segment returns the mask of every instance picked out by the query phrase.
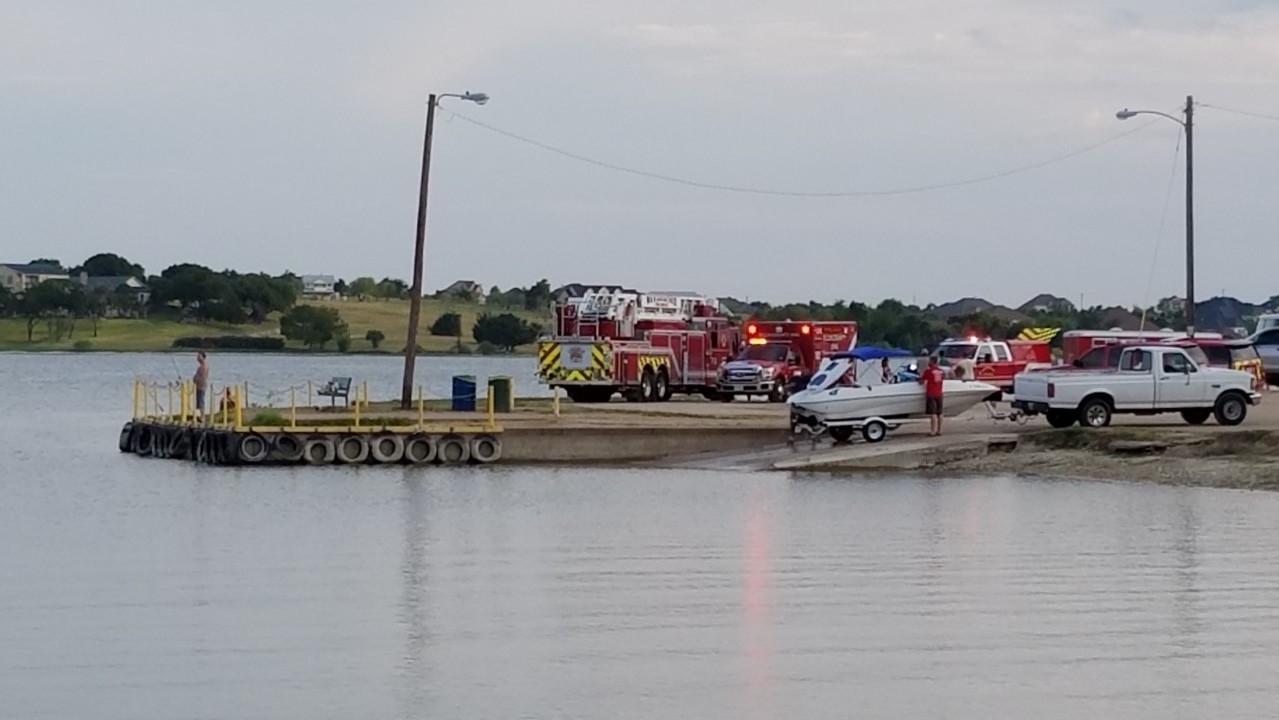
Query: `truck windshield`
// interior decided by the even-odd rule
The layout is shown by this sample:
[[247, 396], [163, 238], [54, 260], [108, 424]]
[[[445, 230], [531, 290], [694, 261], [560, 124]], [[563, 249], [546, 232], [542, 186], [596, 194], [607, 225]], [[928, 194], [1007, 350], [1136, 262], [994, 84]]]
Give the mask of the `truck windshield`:
[[782, 362], [786, 360], [787, 356], [788, 347], [785, 345], [749, 345], [740, 352], [737, 358], [739, 360], [750, 360], [770, 362]]
[[974, 359], [977, 349], [977, 345], [973, 344], [948, 344], [938, 347], [937, 354], [941, 359], [950, 360], [955, 360]]
[[1242, 345], [1240, 346], [1230, 346], [1229, 350], [1232, 361], [1236, 363], [1259, 360], [1260, 356], [1252, 345]]
[[1211, 365], [1208, 356], [1202, 348], [1198, 346], [1187, 346], [1182, 348], [1191, 358], [1198, 367], [1207, 367]]

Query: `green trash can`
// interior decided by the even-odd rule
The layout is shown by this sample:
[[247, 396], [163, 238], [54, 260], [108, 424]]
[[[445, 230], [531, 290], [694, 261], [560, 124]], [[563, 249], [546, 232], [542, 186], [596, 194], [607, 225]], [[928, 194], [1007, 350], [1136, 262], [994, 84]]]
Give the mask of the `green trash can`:
[[513, 411], [512, 377], [506, 376], [489, 377], [488, 384], [489, 396], [493, 398], [494, 413], [509, 413]]

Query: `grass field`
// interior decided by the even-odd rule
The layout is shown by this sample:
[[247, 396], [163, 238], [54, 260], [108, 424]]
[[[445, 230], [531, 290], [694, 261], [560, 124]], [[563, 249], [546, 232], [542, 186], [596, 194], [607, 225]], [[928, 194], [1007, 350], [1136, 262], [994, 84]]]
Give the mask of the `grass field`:
[[[275, 336], [279, 328], [278, 317], [274, 316], [260, 325], [237, 325], [180, 323], [170, 319], [104, 319], [99, 322], [98, 333], [94, 338], [92, 322], [86, 319], [78, 320], [72, 337], [55, 341], [50, 338], [44, 322], [35, 324], [32, 343], [26, 341], [26, 321], [21, 319], [0, 319], [0, 350], [73, 350], [77, 342], [88, 341], [90, 350], [125, 351], [161, 351], [171, 349], [174, 339], [186, 336], [249, 335]], [[319, 306], [336, 308], [349, 326], [352, 352], [366, 352], [374, 350], [364, 336], [370, 328], [380, 330], [386, 337], [379, 350], [397, 354], [402, 351], [408, 323], [409, 303], [405, 300], [384, 301], [380, 300], [359, 301], [349, 300], [311, 303]], [[473, 350], [475, 343], [470, 333], [477, 316], [485, 310], [484, 306], [458, 302], [423, 299], [418, 345], [426, 352], [452, 352], [456, 344], [456, 338], [430, 336], [427, 330], [440, 314], [451, 311], [461, 314], [464, 346]], [[520, 317], [545, 325], [550, 319], [536, 313], [515, 311]], [[289, 343], [290, 349], [304, 349], [299, 344]], [[337, 349], [330, 343], [325, 349], [330, 352]], [[493, 312], [507, 312], [494, 307]], [[532, 348], [519, 348], [523, 352]]]

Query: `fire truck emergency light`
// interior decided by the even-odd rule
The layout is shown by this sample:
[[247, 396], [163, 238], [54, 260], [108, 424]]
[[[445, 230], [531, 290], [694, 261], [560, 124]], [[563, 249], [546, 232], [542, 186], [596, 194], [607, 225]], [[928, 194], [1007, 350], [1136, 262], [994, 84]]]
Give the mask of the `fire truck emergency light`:
[[806, 335], [810, 334], [811, 329], [809, 325], [805, 324], [805, 325], [801, 326], [801, 334]]
[[757, 331], [756, 324], [748, 324], [747, 329], [747, 334], [754, 335]]
[[766, 345], [768, 339], [756, 337], [748, 339], [748, 344], [753, 345]]

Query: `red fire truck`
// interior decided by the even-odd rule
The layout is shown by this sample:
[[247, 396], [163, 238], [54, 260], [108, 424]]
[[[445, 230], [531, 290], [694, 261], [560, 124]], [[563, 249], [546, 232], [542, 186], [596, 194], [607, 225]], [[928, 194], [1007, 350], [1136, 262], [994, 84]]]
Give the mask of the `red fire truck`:
[[1014, 377], [1025, 370], [1051, 366], [1052, 358], [1048, 342], [1023, 340], [997, 341], [986, 338], [969, 337], [956, 339], [948, 339], [939, 345], [933, 354], [937, 356], [940, 364], [952, 367], [956, 377], [975, 380], [995, 385], [1006, 392], [1012, 392]]
[[746, 344], [733, 360], [721, 365], [716, 388], [721, 400], [730, 402], [736, 396], [768, 396], [771, 402], [782, 402], [787, 398], [790, 383], [797, 378], [813, 374], [826, 355], [851, 348], [856, 342], [857, 324], [852, 322], [779, 321], [752, 319], [745, 324]]
[[[1062, 359], [1064, 364], [1070, 365], [1094, 348], [1114, 344], [1141, 343], [1159, 343], [1187, 339], [1186, 334], [1168, 330], [1125, 331], [1121, 330], [1074, 330], [1065, 332], [1062, 336]], [[1196, 338], [1205, 339], [1222, 340], [1222, 334], [1196, 332]]]
[[587, 289], [582, 296], [554, 304], [554, 331], [538, 343], [538, 375], [541, 382], [564, 390], [574, 402], [605, 402], [618, 392], [629, 401], [667, 401], [674, 392], [713, 395], [720, 366], [736, 354], [741, 344], [737, 329], [720, 313], [717, 299], [691, 293], [640, 293], [610, 288]]

